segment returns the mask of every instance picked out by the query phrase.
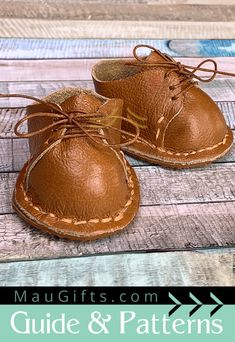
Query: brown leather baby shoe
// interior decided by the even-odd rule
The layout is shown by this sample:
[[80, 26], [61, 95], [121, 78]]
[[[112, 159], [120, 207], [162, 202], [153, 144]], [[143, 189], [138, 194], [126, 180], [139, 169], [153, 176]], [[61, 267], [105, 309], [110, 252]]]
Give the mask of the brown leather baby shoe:
[[[107, 236], [123, 229], [132, 221], [139, 207], [139, 187], [136, 175], [120, 151], [120, 126], [123, 101], [118, 99], [109, 99], [90, 91], [72, 88], [65, 88], [48, 96], [41, 100], [33, 97], [15, 94], [9, 95], [0, 94], [0, 97], [22, 97], [37, 101], [27, 107], [27, 115], [15, 125], [15, 133], [19, 136], [29, 138], [31, 157], [19, 174], [13, 196], [13, 206], [17, 213], [26, 221], [32, 225], [46, 232], [70, 239], [89, 240]], [[19, 128], [26, 120], [28, 124], [28, 133], [19, 133]], [[130, 140], [123, 144], [127, 144], [137, 138], [131, 136]]]
[[[195, 67], [184, 65], [176, 61], [169, 56], [148, 45], [139, 45], [134, 48], [134, 59], [127, 60], [110, 60], [100, 62], [94, 66], [92, 73], [96, 91], [101, 95], [114, 98], [124, 99], [124, 116], [136, 122], [140, 129], [140, 139], [133, 144], [125, 147], [125, 151], [144, 160], [166, 166], [177, 168], [200, 166], [209, 163], [225, 154], [230, 149], [233, 139], [232, 131], [227, 126], [221, 111], [212, 99], [198, 87], [194, 79], [206, 82], [213, 80], [217, 73], [234, 76], [234, 74], [218, 71], [216, 62], [212, 60], [206, 60]], [[140, 58], [137, 54], [137, 49], [141, 47], [150, 48], [151, 52], [149, 56]], [[212, 76], [206, 79], [197, 75], [196, 71], [211, 72]], [[123, 122], [123, 129], [131, 133], [132, 129], [129, 123]], [[214, 70], [207, 69], [203, 66], [207, 62], [213, 64]]]

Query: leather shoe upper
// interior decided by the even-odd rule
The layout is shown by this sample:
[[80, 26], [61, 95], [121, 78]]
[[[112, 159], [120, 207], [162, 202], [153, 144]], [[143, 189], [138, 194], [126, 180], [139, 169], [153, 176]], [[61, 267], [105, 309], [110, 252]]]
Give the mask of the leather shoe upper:
[[[203, 91], [199, 88], [193, 77], [203, 80], [195, 72], [191, 72], [168, 56], [161, 53], [154, 49], [147, 58], [126, 60], [111, 60], [98, 63], [94, 67], [92, 73], [96, 91], [104, 96], [120, 98], [124, 100], [124, 115], [132, 119], [141, 128], [141, 136], [150, 147], [158, 153], [167, 153], [172, 156], [181, 154], [187, 156], [188, 160], [195, 154], [204, 152], [208, 154], [205, 159], [210, 160], [210, 150], [215, 154], [215, 148], [219, 147], [218, 155], [222, 153], [221, 144], [227, 150], [232, 141], [231, 135], [222, 113], [214, 101]], [[131, 127], [123, 123], [125, 130], [131, 130]], [[138, 156], [138, 148], [137, 144], [134, 149]], [[140, 156], [144, 158], [143, 150]]]
[[[124, 207], [130, 197], [130, 191], [124, 160], [117, 148], [113, 148], [108, 145], [102, 144], [98, 144], [86, 136], [76, 137], [58, 141], [58, 134], [62, 134], [61, 129], [55, 130], [30, 138], [30, 142], [31, 154], [34, 156], [38, 154], [39, 158], [31, 169], [27, 176], [27, 193], [35, 205], [40, 207], [43, 211], [59, 217], [63, 217], [76, 218], [80, 220], [88, 220], [94, 218], [100, 219], [116, 215], [120, 209]], [[113, 109], [117, 116], [120, 116], [122, 111], [122, 100], [104, 100], [88, 93], [84, 91], [68, 98], [60, 103], [60, 108], [68, 112], [81, 112], [87, 114], [96, 112], [107, 116]], [[36, 117], [30, 120], [29, 129], [29, 133], [42, 126], [49, 123], [47, 118]], [[28, 107], [28, 115], [45, 109], [40, 105], [33, 105]], [[45, 153], [48, 147], [49, 145], [49, 150]]]

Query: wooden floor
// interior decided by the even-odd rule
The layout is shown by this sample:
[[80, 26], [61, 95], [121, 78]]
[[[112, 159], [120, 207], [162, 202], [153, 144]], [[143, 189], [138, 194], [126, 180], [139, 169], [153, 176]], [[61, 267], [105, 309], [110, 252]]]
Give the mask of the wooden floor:
[[[11, 206], [11, 196], [17, 174], [28, 157], [28, 145], [26, 139], [18, 140], [12, 132], [13, 125], [24, 115], [25, 100], [8, 99], [0, 101], [0, 285], [214, 285], [235, 285], [233, 266], [235, 246], [235, 147], [226, 157], [203, 169], [172, 171], [129, 158], [139, 177], [142, 194], [141, 207], [136, 219], [125, 232], [114, 237], [91, 243], [70, 242], [47, 236], [28, 226], [16, 216]], [[131, 57], [132, 47], [138, 43], [151, 44], [187, 64], [196, 65], [205, 57], [214, 57], [220, 70], [235, 71], [235, 7], [232, 1], [224, 1], [222, 6], [217, 0], [162, 1], [101, 1], [99, 6], [95, 1], [59, 1], [2, 1], [1, 3], [0, 24], [0, 92], [21, 93], [42, 96], [65, 86], [93, 87], [90, 74], [91, 67], [101, 58]], [[203, 89], [217, 102], [231, 128], [235, 131], [235, 78], [218, 77], [214, 82], [203, 84]]]

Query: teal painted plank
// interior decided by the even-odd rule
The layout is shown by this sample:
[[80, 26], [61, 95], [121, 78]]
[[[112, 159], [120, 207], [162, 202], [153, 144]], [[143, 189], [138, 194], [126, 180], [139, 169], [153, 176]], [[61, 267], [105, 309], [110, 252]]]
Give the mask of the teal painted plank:
[[174, 56], [195, 56], [199, 57], [216, 56], [235, 56], [235, 40], [173, 40], [135, 39], [55, 39], [30, 39], [0, 38], [0, 59], [28, 59], [83, 58], [103, 58], [126, 57], [132, 56], [132, 49], [137, 44], [147, 44], [152, 45], [164, 52]]
[[0, 285], [3, 286], [105, 286], [230, 286], [235, 285], [235, 278], [232, 271], [233, 265], [233, 257], [234, 249], [225, 249], [208, 251], [192, 252], [181, 252], [130, 254], [109, 255], [64, 259], [33, 261], [4, 263], [0, 264]]
[[227, 39], [221, 40], [184, 40], [181, 39], [177, 40], [173, 40], [169, 41], [168, 46], [172, 50], [172, 55], [177, 54], [179, 56], [202, 57], [231, 57], [235, 56], [235, 40], [225, 40]]

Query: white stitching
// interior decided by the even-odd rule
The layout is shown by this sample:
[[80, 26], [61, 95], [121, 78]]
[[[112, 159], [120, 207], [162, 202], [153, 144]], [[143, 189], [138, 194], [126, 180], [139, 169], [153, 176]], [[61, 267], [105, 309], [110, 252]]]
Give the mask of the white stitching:
[[157, 131], [155, 139], [157, 140], [160, 134], [160, 128], [158, 128]]
[[[79, 221], [75, 221], [71, 218], [62, 218], [58, 220], [60, 221], [71, 224], [72, 223], [75, 225], [77, 225], [89, 223], [97, 223], [101, 222], [103, 223], [107, 223], [111, 221], [118, 221], [122, 219], [124, 215], [124, 213], [131, 204], [132, 204], [135, 191], [134, 190], [134, 184], [132, 180], [132, 176], [130, 168], [127, 165], [126, 160], [123, 156], [124, 163], [127, 170], [128, 175], [129, 175], [127, 180], [128, 182], [128, 187], [133, 190], [131, 190], [131, 195], [127, 202], [125, 203], [124, 208], [119, 211], [114, 217], [108, 217], [101, 219], [97, 218], [93, 218], [88, 220]], [[35, 210], [39, 211], [43, 214], [47, 215], [54, 218], [56, 215], [52, 213], [46, 212], [37, 206], [34, 206], [28, 197], [23, 187], [22, 188], [24, 195], [25, 200], [30, 203], [29, 205], [33, 207]]]
[[159, 124], [163, 121], [165, 117], [163, 116], [161, 116], [157, 122], [157, 124]]
[[[182, 155], [186, 156], [195, 154], [203, 152], [208, 150], [212, 150], [221, 145], [226, 143], [227, 139], [229, 136], [229, 134], [226, 134], [223, 140], [223, 141], [220, 142], [210, 147], [209, 147], [195, 151], [187, 152], [173, 152], [169, 150], [167, 150], [161, 147], [157, 147], [155, 146], [153, 147], [161, 152], [166, 153], [172, 155], [180, 156]], [[147, 145], [144, 142], [140, 141], [137, 142], [140, 143], [144, 145]]]

